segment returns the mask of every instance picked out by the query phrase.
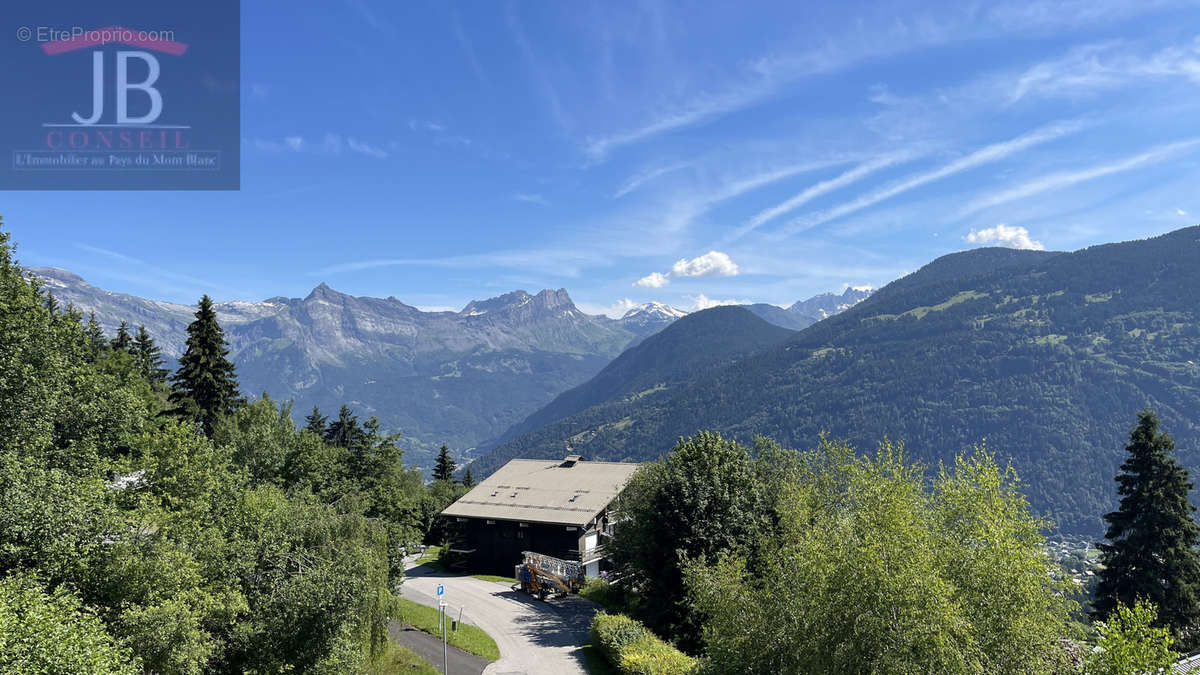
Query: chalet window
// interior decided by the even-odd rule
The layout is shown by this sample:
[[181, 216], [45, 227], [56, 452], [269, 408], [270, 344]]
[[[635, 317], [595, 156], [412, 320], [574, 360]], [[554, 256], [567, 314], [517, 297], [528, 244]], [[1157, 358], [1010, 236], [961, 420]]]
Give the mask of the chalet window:
[[525, 528], [529, 527], [528, 523], [519, 523], [519, 527], [524, 528]]
[[495, 525], [497, 521], [493, 520], [487, 520], [485, 521], [487, 525]]

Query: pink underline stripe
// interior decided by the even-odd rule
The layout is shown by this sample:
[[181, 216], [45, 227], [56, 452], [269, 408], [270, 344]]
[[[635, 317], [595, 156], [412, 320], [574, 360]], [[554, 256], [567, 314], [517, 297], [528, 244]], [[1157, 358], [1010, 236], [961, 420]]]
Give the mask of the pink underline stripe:
[[[84, 32], [79, 36], [42, 44], [43, 51], [49, 56], [112, 42], [158, 51], [178, 56], [183, 54], [188, 48], [187, 44], [169, 40], [142, 38], [138, 37], [139, 30], [128, 29], [118, 26], [114, 26]], [[128, 33], [131, 39], [112, 39], [124, 37], [123, 33]], [[110, 39], [99, 39], [107, 36]]]

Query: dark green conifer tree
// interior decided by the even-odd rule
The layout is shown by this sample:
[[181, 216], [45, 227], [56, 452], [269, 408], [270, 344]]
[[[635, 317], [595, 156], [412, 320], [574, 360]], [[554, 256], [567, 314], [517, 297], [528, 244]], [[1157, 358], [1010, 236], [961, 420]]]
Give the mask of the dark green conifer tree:
[[318, 407], [314, 405], [312, 413], [306, 416], [306, 429], [315, 433], [320, 436], [324, 437], [327, 425], [327, 417], [321, 414]]
[[52, 316], [58, 312], [59, 304], [53, 294], [47, 292], [45, 299], [45, 306]]
[[91, 356], [93, 361], [101, 355], [108, 346], [108, 342], [94, 312], [90, 312], [88, 320], [84, 330], [91, 348]]
[[116, 337], [112, 341], [111, 345], [114, 350], [120, 350], [132, 353], [133, 340], [128, 329], [128, 323], [125, 321], [121, 321]]
[[1174, 443], [1170, 436], [1158, 430], [1159, 420], [1153, 412], [1143, 411], [1125, 449], [1129, 454], [1116, 478], [1121, 499], [1118, 510], [1105, 516], [1108, 526], [1105, 543], [1099, 544], [1105, 569], [1101, 571], [1094, 611], [1098, 618], [1106, 619], [1119, 603], [1132, 607], [1138, 599], [1149, 600], [1157, 606], [1159, 623], [1171, 629], [1183, 648], [1190, 649], [1198, 643], [1197, 629], [1200, 618], [1200, 559], [1196, 550], [1200, 542], [1200, 530], [1193, 518], [1194, 508], [1187, 498], [1192, 485], [1187, 472], [1174, 457]]
[[443, 444], [440, 449], [433, 471], [433, 476], [434, 480], [451, 481], [454, 473], [457, 469], [457, 465], [451, 457], [447, 446]]
[[235, 369], [228, 359], [227, 344], [209, 296], [205, 295], [201, 298], [194, 320], [187, 328], [187, 349], [180, 359], [180, 367], [172, 378], [173, 388], [170, 399], [176, 406], [177, 414], [197, 422], [205, 434], [210, 437], [217, 421], [221, 416], [229, 414], [241, 403]]
[[465, 471], [462, 480], [462, 485], [469, 489], [473, 488], [475, 485], [475, 481], [472, 474], [470, 467], [468, 466]]
[[359, 424], [357, 417], [353, 415], [348, 406], [342, 405], [337, 419], [328, 425], [324, 437], [327, 442], [337, 446], [354, 450], [363, 444], [365, 437], [365, 433]]
[[166, 369], [162, 368], [163, 360], [160, 349], [149, 334], [144, 325], [139, 325], [133, 344], [133, 350], [144, 377], [152, 383], [165, 383], [168, 373]]

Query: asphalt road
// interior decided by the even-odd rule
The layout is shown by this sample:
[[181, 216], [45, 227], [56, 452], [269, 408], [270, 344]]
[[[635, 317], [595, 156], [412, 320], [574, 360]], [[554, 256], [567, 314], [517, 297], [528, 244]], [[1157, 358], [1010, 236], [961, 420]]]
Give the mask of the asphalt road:
[[388, 634], [390, 639], [410, 649], [441, 672], [444, 656], [449, 675], [480, 675], [489, 664], [487, 660], [452, 646], [446, 647], [444, 654], [442, 640], [419, 630], [407, 627], [397, 621], [390, 621], [388, 627]]
[[427, 566], [410, 566], [401, 592], [404, 598], [430, 606], [436, 606], [436, 586], [443, 583], [450, 616], [455, 619], [462, 607], [462, 620], [486, 631], [497, 643], [502, 658], [484, 668], [484, 675], [583, 675], [587, 672], [581, 647], [587, 642], [591, 619], [598, 608], [595, 604], [577, 596], [540, 601], [504, 583], [485, 581], [473, 577], [442, 574]]

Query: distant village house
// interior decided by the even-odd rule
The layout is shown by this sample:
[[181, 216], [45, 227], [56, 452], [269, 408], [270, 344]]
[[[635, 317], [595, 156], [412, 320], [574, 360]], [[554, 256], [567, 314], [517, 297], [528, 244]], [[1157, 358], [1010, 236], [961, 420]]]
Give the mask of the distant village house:
[[442, 515], [452, 521], [457, 534], [450, 550], [463, 556], [468, 572], [511, 575], [516, 564], [522, 562], [523, 552], [530, 551], [583, 564], [586, 576], [596, 577], [604, 567], [604, 539], [610, 531], [609, 508], [639, 465], [634, 463], [584, 461], [579, 455], [570, 455], [562, 460], [515, 459], [509, 462], [443, 511]]

